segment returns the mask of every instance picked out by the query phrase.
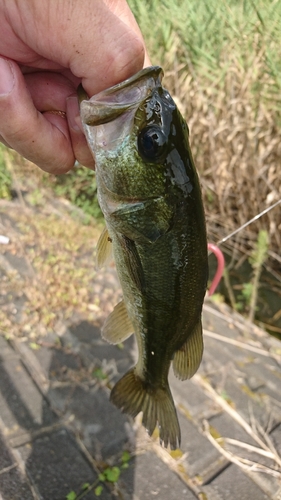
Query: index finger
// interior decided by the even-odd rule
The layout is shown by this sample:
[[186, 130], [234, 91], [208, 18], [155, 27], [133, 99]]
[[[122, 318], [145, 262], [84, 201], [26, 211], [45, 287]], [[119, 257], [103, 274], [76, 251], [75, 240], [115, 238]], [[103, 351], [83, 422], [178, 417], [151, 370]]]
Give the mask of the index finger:
[[38, 111], [26, 86], [24, 77], [15, 61], [0, 58], [0, 63], [1, 67], [0, 72], [2, 82], [7, 81], [11, 82], [11, 87], [10, 92], [0, 96], [0, 116], [3, 117], [0, 121], [0, 134], [5, 142], [12, 148], [19, 152], [24, 157], [35, 163], [44, 170], [51, 173], [62, 173], [67, 171], [73, 166], [75, 159], [70, 139], [66, 118], [60, 115], [48, 113], [45, 114]]

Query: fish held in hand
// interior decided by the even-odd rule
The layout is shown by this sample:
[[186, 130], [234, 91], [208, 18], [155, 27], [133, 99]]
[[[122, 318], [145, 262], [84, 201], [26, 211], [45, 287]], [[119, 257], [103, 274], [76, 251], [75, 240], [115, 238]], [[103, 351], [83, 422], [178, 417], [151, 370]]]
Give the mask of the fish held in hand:
[[113, 344], [120, 343], [135, 332], [139, 354], [137, 365], [118, 381], [111, 393], [111, 401], [124, 412], [134, 417], [143, 411], [142, 423], [151, 435], [158, 424], [161, 443], [174, 449], [180, 446], [180, 429], [174, 403], [168, 383], [168, 375], [171, 362], [176, 376], [182, 380], [192, 377], [200, 365], [203, 349], [201, 315], [208, 274], [208, 262], [205, 220], [199, 181], [190, 150], [187, 126], [171, 96], [161, 83], [163, 73], [161, 67], [151, 67], [143, 70], [131, 78], [80, 103], [80, 113], [87, 140], [96, 162], [96, 176], [99, 202], [106, 221], [106, 227], [99, 241], [97, 251], [97, 263], [99, 267], [105, 265], [113, 253], [124, 299], [117, 305], [104, 324], [102, 334], [105, 339]]

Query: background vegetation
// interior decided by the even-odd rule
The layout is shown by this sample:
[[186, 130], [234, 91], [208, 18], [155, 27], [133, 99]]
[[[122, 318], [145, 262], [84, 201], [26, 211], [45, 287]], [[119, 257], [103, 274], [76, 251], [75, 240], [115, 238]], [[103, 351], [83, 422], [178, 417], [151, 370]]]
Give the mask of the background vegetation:
[[[281, 82], [280, 32], [281, 20], [281, 2], [266, 0], [226, 0], [203, 2], [192, 0], [178, 0], [171, 2], [167, 0], [142, 1], [130, 0], [130, 4], [142, 29], [154, 64], [161, 64], [165, 70], [164, 83], [176, 99], [189, 125], [192, 148], [201, 177], [208, 220], [209, 236], [215, 241], [238, 227], [281, 196], [281, 177], [280, 172], [281, 144], [280, 140], [281, 110], [280, 90]], [[236, 238], [242, 244], [255, 239], [260, 229], [266, 229], [270, 232], [271, 248], [280, 249], [281, 209], [274, 211]]]
[[[226, 236], [267, 207], [281, 198], [281, 100], [280, 96], [281, 78], [281, 59], [280, 55], [281, 37], [281, 2], [277, 0], [227, 0], [200, 2], [193, 0], [161, 0], [148, 1], [128, 0], [143, 33], [153, 64], [161, 64], [165, 71], [164, 84], [171, 92], [189, 125], [191, 146], [202, 184], [209, 239], [215, 243]], [[281, 281], [281, 210], [280, 205], [229, 240], [223, 247], [228, 266], [223, 286], [221, 290], [233, 306], [247, 312], [250, 318], [257, 317], [267, 318], [266, 322], [272, 324], [272, 318], [279, 318], [278, 326], [273, 327], [274, 333], [281, 333], [280, 313]], [[267, 239], [266, 256], [264, 250], [264, 231]], [[262, 260], [255, 257], [262, 254]], [[257, 287], [261, 288], [257, 297]]]

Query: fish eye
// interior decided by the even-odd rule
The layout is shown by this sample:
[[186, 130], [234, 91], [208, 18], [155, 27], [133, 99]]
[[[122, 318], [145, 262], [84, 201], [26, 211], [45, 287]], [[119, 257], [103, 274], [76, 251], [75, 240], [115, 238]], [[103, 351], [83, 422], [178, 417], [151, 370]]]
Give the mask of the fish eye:
[[145, 127], [140, 133], [138, 137], [138, 150], [141, 157], [146, 161], [154, 163], [159, 163], [162, 161], [166, 151], [167, 141], [166, 137], [160, 128], [156, 126], [151, 126], [149, 127]]

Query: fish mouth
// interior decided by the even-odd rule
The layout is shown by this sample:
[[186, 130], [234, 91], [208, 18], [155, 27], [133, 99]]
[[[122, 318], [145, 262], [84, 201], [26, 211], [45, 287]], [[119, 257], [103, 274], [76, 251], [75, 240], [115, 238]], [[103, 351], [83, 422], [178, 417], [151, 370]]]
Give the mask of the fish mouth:
[[88, 100], [82, 100], [80, 103], [80, 114], [83, 124], [87, 126], [98, 126], [113, 121], [121, 115], [130, 110], [138, 108], [142, 101], [148, 97], [154, 88], [161, 85], [161, 81], [163, 76], [163, 71], [161, 67], [157, 66], [154, 66], [145, 68], [130, 78], [107, 89], [95, 95]]

